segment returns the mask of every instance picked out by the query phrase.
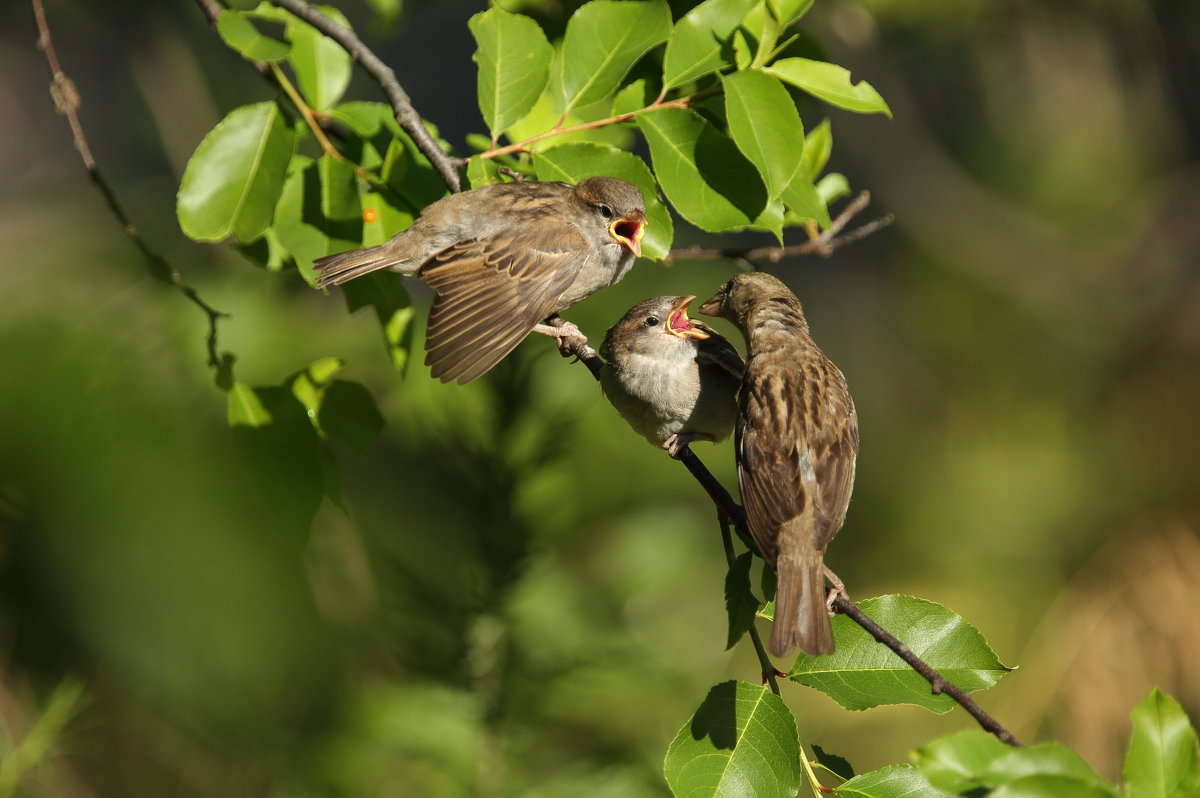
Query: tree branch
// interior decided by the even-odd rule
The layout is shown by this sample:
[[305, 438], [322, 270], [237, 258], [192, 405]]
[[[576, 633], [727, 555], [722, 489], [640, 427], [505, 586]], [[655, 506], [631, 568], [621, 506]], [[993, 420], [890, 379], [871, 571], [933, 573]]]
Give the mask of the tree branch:
[[[1018, 739], [977, 704], [970, 695], [941, 676], [901, 641], [874, 621], [844, 595], [838, 594], [833, 603], [833, 608], [848, 617], [870, 634], [877, 641], [891, 650], [930, 683], [933, 694], [947, 694], [973, 717], [981, 727], [1009, 745], [1020, 747]], [[709, 495], [723, 517], [732, 520], [735, 530], [752, 551], [758, 553], [747, 532], [743, 509], [700, 460], [687, 446], [683, 448], [680, 459], [684, 465]], [[585, 344], [581, 346], [567, 346], [563, 352], [564, 357], [575, 357], [584, 363], [598, 380], [603, 362], [592, 348]], [[564, 321], [556, 317], [549, 322], [560, 325]], [[764, 663], [764, 678], [768, 666]]]
[[78, 116], [81, 98], [76, 85], [63, 71], [52, 42], [50, 31], [41, 0], [30, 0], [39, 35], [38, 46], [44, 53], [52, 78], [50, 89], [57, 113], [65, 118], [89, 179], [102, 195], [109, 210], [121, 225], [123, 231], [141, 253], [151, 276], [177, 289], [206, 315], [208, 326], [206, 340], [207, 364], [218, 371], [218, 379], [225, 363], [217, 352], [218, 321], [228, 315], [217, 310], [204, 301], [199, 295], [165, 259], [149, 248], [139, 231], [126, 214], [111, 187], [100, 172]]
[[399, 82], [394, 71], [385, 63], [352, 31], [326, 16], [303, 0], [271, 0], [272, 4], [285, 9], [299, 17], [341, 46], [380, 86], [392, 107], [396, 120], [430, 162], [450, 191], [456, 193], [461, 190], [461, 180], [453, 159], [444, 153], [425, 127], [410, 98]]
[[827, 258], [835, 251], [843, 246], [860, 240], [891, 224], [894, 220], [894, 214], [887, 214], [841, 235], [844, 228], [870, 203], [870, 192], [863, 191], [843, 209], [841, 213], [832, 221], [830, 228], [802, 243], [797, 245], [748, 248], [709, 248], [696, 246], [672, 249], [663, 262], [669, 264], [678, 258], [725, 258], [752, 262], [758, 260], [776, 263], [785, 258], [797, 256], [814, 255]]

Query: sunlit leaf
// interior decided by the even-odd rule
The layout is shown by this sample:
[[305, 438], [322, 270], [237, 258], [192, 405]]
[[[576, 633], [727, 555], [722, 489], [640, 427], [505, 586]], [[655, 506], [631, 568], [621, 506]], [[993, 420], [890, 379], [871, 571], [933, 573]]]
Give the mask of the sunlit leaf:
[[187, 165], [177, 197], [177, 212], [182, 230], [191, 238], [202, 241], [218, 241], [232, 234], [242, 243], [249, 242], [261, 236], [270, 223], [295, 145], [295, 135], [275, 102], [262, 102], [234, 109], [202, 140]]
[[394, 367], [402, 373], [406, 370], [410, 358], [412, 346], [412, 323], [414, 312], [408, 292], [404, 289], [401, 277], [391, 272], [374, 272], [347, 282], [342, 287], [348, 310], [353, 312], [362, 307], [369, 306], [374, 309], [379, 322], [385, 345]]
[[665, 108], [639, 115], [636, 119], [649, 145], [655, 172], [669, 201], [684, 218], [702, 229], [714, 232], [757, 225], [770, 228], [775, 209], [769, 208], [766, 189], [753, 165], [741, 154], [731, 140], [692, 109]]
[[528, 16], [508, 13], [497, 5], [470, 18], [468, 26], [478, 46], [474, 58], [478, 66], [477, 90], [479, 107], [494, 140], [505, 130], [528, 113], [542, 92], [549, 78], [549, 69], [554, 53], [540, 26]]
[[356, 174], [350, 165], [329, 155], [324, 155], [315, 162], [289, 176], [281, 194], [273, 228], [281, 243], [295, 258], [302, 274], [310, 284], [316, 283], [312, 263], [317, 258], [358, 247], [363, 238], [363, 219]]
[[[287, 35], [293, 46], [289, 59], [295, 72], [301, 93], [313, 109], [324, 111], [335, 105], [344, 93], [351, 79], [352, 65], [350, 57], [344, 48], [307, 23], [293, 16], [288, 20]], [[317, 10], [343, 27], [350, 28], [349, 22], [339, 10], [330, 6], [314, 6]]]
[[1183, 798], [1200, 795], [1200, 751], [1197, 746], [1197, 734], [1183, 709], [1175, 699], [1155, 688], [1132, 710], [1133, 732], [1123, 765], [1123, 773], [1129, 798]]
[[597, 101], [612, 93], [629, 70], [644, 54], [667, 39], [671, 24], [670, 10], [665, 0], [645, 0], [638, 2], [615, 0], [592, 0], [575, 11], [568, 22], [561, 49], [555, 59], [552, 80], [557, 111], [561, 114]]
[[815, 0], [767, 0], [767, 4], [771, 12], [781, 27], [791, 24], [803, 16], [812, 6]]
[[979, 730], [973, 729], [942, 737], [918, 749], [913, 756], [925, 777], [936, 787], [956, 794], [992, 786], [984, 775], [991, 763], [1011, 752], [1012, 748], [991, 735]]
[[[943, 714], [956, 705], [948, 695], [933, 695], [929, 683], [887, 647], [878, 643], [864, 630], [844, 615], [838, 615], [832, 620], [837, 646], [835, 654], [816, 657], [800, 654], [789, 673], [789, 678], [824, 692], [847, 709], [859, 710], [881, 705], [911, 703]], [[946, 679], [967, 692], [991, 687], [1010, 670], [999, 661], [980, 633], [947, 608], [933, 602], [902, 595], [888, 595], [863, 601], [859, 605], [862, 611], [893, 634]]]
[[732, 64], [725, 52], [731, 36], [743, 18], [758, 0], [706, 0], [693, 8], [675, 23], [668, 40], [663, 63], [663, 84], [665, 89], [673, 88], [690, 82]]
[[837, 788], [837, 795], [843, 798], [951, 798], [952, 794], [933, 787], [918, 768], [912, 765], [893, 765], [859, 775], [845, 782]]
[[222, 11], [217, 20], [217, 31], [224, 41], [232, 48], [246, 58], [253, 61], [277, 61], [286, 57], [291, 49], [290, 44], [262, 33], [242, 12], [227, 9]]
[[764, 686], [730, 681], [715, 685], [692, 717], [681, 729], [669, 747], [664, 765], [664, 774], [673, 794], [690, 798], [730, 798], [745, 796], [760, 798], [794, 798], [801, 779], [800, 754], [794, 717], [783, 701]]
[[552, 148], [534, 155], [534, 163], [538, 180], [558, 180], [574, 184], [588, 177], [602, 175], [620, 178], [635, 185], [642, 193], [646, 201], [647, 224], [642, 242], [643, 256], [653, 260], [661, 260], [670, 249], [673, 239], [673, 224], [670, 213], [658, 197], [657, 185], [648, 167], [637, 155], [600, 144], [576, 143]]
[[835, 64], [798, 57], [782, 58], [763, 69], [764, 71], [835, 106], [860, 113], [882, 113], [891, 118], [890, 108], [872, 86], [865, 81], [852, 84], [849, 70]]
[[804, 166], [810, 176], [814, 179], [824, 170], [832, 151], [831, 119], [827, 118], [806, 133], [802, 157]]
[[772, 200], [779, 198], [798, 177], [804, 177], [811, 186], [811, 174], [805, 171], [803, 161], [804, 130], [798, 112], [787, 91], [777, 79], [756, 71], [743, 71], [724, 76], [726, 117], [731, 135], [741, 152], [755, 165], [768, 189], [768, 197]]

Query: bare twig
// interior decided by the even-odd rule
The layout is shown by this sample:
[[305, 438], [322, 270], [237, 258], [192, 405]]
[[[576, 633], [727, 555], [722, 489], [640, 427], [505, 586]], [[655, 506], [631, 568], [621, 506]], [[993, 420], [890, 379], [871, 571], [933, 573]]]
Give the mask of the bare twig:
[[843, 234], [845, 228], [870, 202], [869, 191], [863, 191], [843, 209], [841, 213], [832, 221], [831, 227], [803, 243], [794, 245], [748, 248], [707, 248], [698, 246], [672, 249], [664, 262], [670, 263], [677, 259], [696, 258], [724, 258], [749, 261], [764, 261], [776, 264], [784, 258], [809, 255], [828, 257], [835, 251], [845, 245], [856, 242], [891, 224], [895, 220], [892, 214], [885, 215]]
[[[946, 694], [961, 706], [978, 722], [981, 727], [1009, 745], [1020, 746], [1018, 739], [980, 707], [969, 694], [946, 680], [902, 642], [871, 619], [855, 604], [840, 593], [834, 600], [832, 607], [844, 614], [892, 651], [930, 683], [934, 694]], [[680, 459], [713, 500], [723, 518], [731, 519], [739, 536], [752, 551], [758, 552], [746, 531], [744, 510], [688, 447], [683, 448]], [[574, 356], [583, 362], [598, 380], [603, 362], [588, 345], [570, 347], [563, 353], [565, 357]], [[759, 662], [769, 663], [762, 651]], [[755, 646], [757, 652], [761, 646], [760, 640]], [[764, 678], [768, 672], [764, 663]]]
[[444, 153], [425, 127], [409, 96], [400, 84], [393, 70], [365, 45], [354, 32], [326, 16], [303, 0], [270, 0], [274, 5], [284, 8], [299, 17], [336, 42], [379, 84], [392, 107], [397, 122], [431, 163], [451, 192], [461, 191], [461, 180], [453, 159]]
[[139, 231], [124, 211], [111, 187], [99, 171], [78, 116], [81, 99], [76, 85], [63, 71], [52, 42], [50, 31], [41, 0], [30, 0], [39, 35], [38, 47], [43, 51], [52, 76], [50, 90], [57, 112], [67, 120], [77, 150], [90, 180], [101, 193], [109, 210], [119, 222], [125, 235], [133, 242], [144, 258], [149, 272], [153, 277], [176, 288], [206, 315], [208, 324], [206, 339], [208, 365], [220, 371], [223, 362], [217, 351], [218, 320], [228, 315], [215, 309], [202, 299], [199, 295], [166, 260], [149, 248]]

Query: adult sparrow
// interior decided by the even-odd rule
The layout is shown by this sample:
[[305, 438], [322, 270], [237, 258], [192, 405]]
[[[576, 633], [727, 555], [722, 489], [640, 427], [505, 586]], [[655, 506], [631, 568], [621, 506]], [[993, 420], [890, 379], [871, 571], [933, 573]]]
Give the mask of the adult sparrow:
[[592, 177], [572, 186], [564, 183], [528, 181], [495, 184], [448, 196], [428, 206], [411, 226], [380, 245], [317, 259], [318, 289], [336, 285], [383, 268], [423, 280], [437, 292], [428, 320], [425, 363], [442, 382], [469, 383], [493, 367], [535, 328], [559, 338], [570, 335], [583, 337], [573, 325], [552, 329], [538, 323], [575, 304], [597, 290], [620, 281], [641, 253], [640, 243], [646, 222], [644, 197], [635, 186], [616, 178]]
[[667, 296], [648, 299], [634, 306], [607, 332], [599, 353], [605, 362], [599, 375], [603, 393], [632, 428], [653, 444], [662, 446], [675, 459], [692, 440], [721, 441], [733, 431], [737, 393], [744, 365], [736, 349], [708, 325], [688, 318], [687, 309], [695, 296]]
[[735, 448], [740, 491], [750, 534], [768, 564], [778, 572], [775, 615], [770, 646], [772, 655], [783, 657], [797, 647], [812, 655], [832, 653], [835, 645], [824, 599], [823, 556], [828, 544], [843, 524], [853, 485], [859, 440], [856, 412], [842, 373], [813, 342], [799, 300], [779, 279], [761, 272], [736, 275], [699, 309], [701, 313], [724, 316], [739, 328], [747, 344], [746, 370], [740, 393], [735, 433]]

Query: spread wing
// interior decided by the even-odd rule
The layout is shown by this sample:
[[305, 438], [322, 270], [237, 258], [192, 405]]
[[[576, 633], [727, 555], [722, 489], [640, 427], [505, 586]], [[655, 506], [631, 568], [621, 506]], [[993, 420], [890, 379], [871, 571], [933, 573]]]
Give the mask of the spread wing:
[[816, 390], [814, 384], [806, 384], [799, 369], [760, 369], [746, 377], [740, 397], [736, 441], [739, 484], [751, 534], [768, 563], [773, 566], [778, 552], [778, 532], [786, 521], [807, 515], [813, 522], [813, 546], [823, 550], [842, 525], [853, 485], [858, 442], [857, 423], [853, 405], [840, 373], [826, 361], [830, 373], [814, 375], [825, 383], [826, 391]]
[[548, 238], [544, 227], [536, 226], [529, 230], [507, 231], [501, 235], [459, 242], [434, 255], [417, 274], [437, 292], [430, 314], [426, 342], [426, 364], [431, 367], [431, 374], [444, 382], [467, 383], [484, 374], [516, 347], [537, 323], [550, 315], [558, 298], [574, 280], [587, 258], [587, 245], [580, 233], [568, 228], [555, 231]]

